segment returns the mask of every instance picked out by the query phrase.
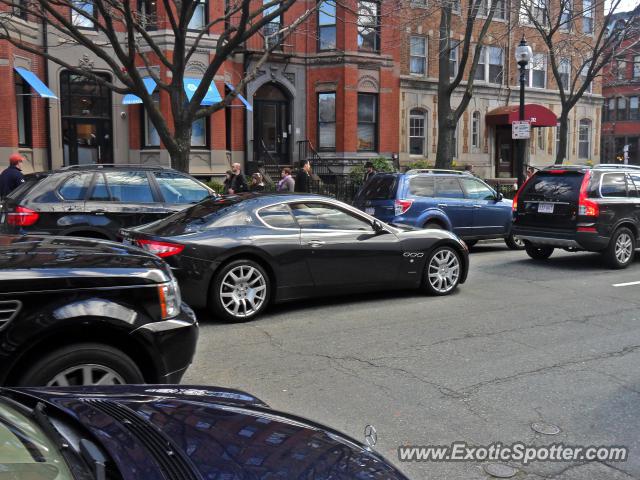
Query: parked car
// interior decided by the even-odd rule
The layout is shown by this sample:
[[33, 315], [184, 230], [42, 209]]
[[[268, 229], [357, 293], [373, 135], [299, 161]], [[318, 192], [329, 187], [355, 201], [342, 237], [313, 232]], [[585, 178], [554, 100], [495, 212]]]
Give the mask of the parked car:
[[192, 359], [198, 334], [197, 322], [192, 310], [181, 301], [180, 290], [168, 267], [162, 260], [139, 249], [108, 241], [48, 236], [16, 236], [0, 235], [0, 385], [66, 385], [140, 383], [174, 383], [179, 381]]
[[256, 397], [240, 391], [206, 387], [113, 386], [109, 387], [46, 388], [0, 388], [0, 416], [2, 447], [0, 454], [3, 478], [38, 479], [176, 480], [181, 479], [230, 479], [239, 480], [260, 479], [407, 480], [405, 476], [378, 454], [357, 441], [337, 431], [302, 418], [272, 410]]
[[356, 207], [377, 218], [393, 225], [408, 225], [416, 228], [449, 230], [459, 236], [471, 247], [479, 240], [503, 238], [510, 249], [522, 249], [525, 245], [512, 234], [512, 203], [481, 180], [468, 173], [453, 170], [421, 169], [400, 173], [378, 173], [368, 181], [357, 195], [354, 201]]
[[446, 231], [405, 229], [392, 227], [344, 203], [316, 195], [260, 194], [246, 194], [208, 200], [165, 219], [140, 227], [122, 231], [123, 241], [135, 244], [162, 257], [171, 265], [189, 304], [195, 307], [211, 307], [216, 315], [228, 321], [242, 321], [254, 318], [272, 301], [276, 302], [361, 291], [420, 288], [433, 295], [449, 295], [466, 279], [468, 267], [468, 251], [465, 244], [454, 235]]
[[608, 266], [619, 269], [627, 267], [632, 263], [640, 230], [640, 167], [616, 164], [602, 164], [592, 168], [585, 166], [552, 166], [539, 171], [524, 184], [514, 199], [514, 233], [524, 241], [527, 254], [535, 260], [543, 260], [550, 257], [556, 247], [570, 251], [584, 251], [601, 252]]
[[215, 194], [211, 189], [191, 176], [168, 168], [158, 167], [146, 167], [126, 164], [108, 165], [101, 164], [67, 167], [60, 170], [27, 175], [24, 183], [0, 203], [0, 230], [4, 233], [22, 233], [88, 237], [116, 240], [119, 228], [141, 225], [162, 218]]

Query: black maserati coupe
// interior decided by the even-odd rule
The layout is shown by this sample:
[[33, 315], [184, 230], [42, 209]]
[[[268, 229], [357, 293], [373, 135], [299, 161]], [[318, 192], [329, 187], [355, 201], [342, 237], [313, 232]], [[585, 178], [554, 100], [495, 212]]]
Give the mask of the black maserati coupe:
[[431, 295], [448, 295], [466, 280], [468, 268], [468, 251], [464, 242], [453, 234], [442, 230], [417, 230], [390, 226], [344, 203], [322, 196], [294, 194], [246, 194], [209, 199], [164, 219], [132, 229], [120, 230], [124, 243], [134, 244], [165, 259], [173, 269], [187, 303], [194, 307], [210, 307], [217, 316], [227, 321], [237, 322], [255, 318], [270, 303], [319, 296], [378, 290], [421, 288]]

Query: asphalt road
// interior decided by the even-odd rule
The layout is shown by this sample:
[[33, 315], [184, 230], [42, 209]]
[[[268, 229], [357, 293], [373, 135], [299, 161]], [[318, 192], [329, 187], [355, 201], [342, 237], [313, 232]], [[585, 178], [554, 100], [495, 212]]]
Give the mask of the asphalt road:
[[[226, 325], [202, 318], [200, 343], [195, 361], [182, 383], [219, 385], [249, 391], [277, 409], [293, 413], [330, 425], [363, 441], [364, 425], [375, 424], [379, 437], [376, 449], [413, 479], [486, 479], [482, 461], [402, 463], [398, 461], [398, 445], [447, 445], [458, 440], [477, 445], [520, 442], [537, 445], [624, 445], [631, 449], [626, 463], [540, 462], [525, 466], [515, 463], [518, 479], [609, 480], [640, 478], [640, 284], [616, 287], [612, 284], [640, 281], [640, 260], [624, 271], [606, 270], [597, 254], [556, 252], [546, 263], [532, 262], [524, 252], [510, 252], [502, 244], [478, 245], [472, 253], [469, 280], [453, 296], [437, 298], [423, 296], [413, 291], [325, 299], [273, 307], [265, 317], [248, 324]], [[558, 426], [562, 432], [552, 437], [533, 432], [532, 422], [544, 422]]]

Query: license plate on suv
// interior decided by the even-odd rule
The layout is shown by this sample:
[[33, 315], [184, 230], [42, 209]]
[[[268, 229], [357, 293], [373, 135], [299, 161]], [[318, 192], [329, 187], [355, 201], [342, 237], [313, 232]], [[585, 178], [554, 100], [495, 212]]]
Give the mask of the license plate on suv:
[[552, 203], [539, 203], [538, 206], [538, 210], [537, 208], [538, 213], [548, 213], [552, 214], [554, 210], [554, 204]]

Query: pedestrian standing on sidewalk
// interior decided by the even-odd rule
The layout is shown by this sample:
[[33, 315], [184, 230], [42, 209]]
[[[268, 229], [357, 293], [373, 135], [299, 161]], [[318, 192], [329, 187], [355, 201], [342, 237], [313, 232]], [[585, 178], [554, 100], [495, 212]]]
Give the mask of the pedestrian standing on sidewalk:
[[15, 153], [9, 156], [9, 167], [4, 170], [0, 175], [0, 198], [4, 198], [16, 188], [24, 182], [24, 177], [20, 168], [24, 160], [23, 156], [17, 153]]
[[252, 174], [250, 189], [253, 192], [261, 192], [265, 190], [265, 186], [262, 175], [261, 174], [256, 172]]
[[309, 160], [301, 160], [300, 164], [300, 168], [297, 173], [295, 181], [295, 192], [306, 193], [310, 193], [311, 187], [311, 166]]
[[291, 168], [284, 168], [281, 173], [281, 179], [277, 185], [277, 192], [289, 192], [293, 193], [295, 190], [295, 181], [291, 175]]
[[231, 187], [231, 181], [234, 175], [232, 170], [227, 170], [225, 174], [225, 179], [223, 183], [223, 194], [229, 194], [229, 191]]
[[367, 182], [367, 181], [378, 173], [375, 168], [374, 164], [369, 161], [365, 163], [365, 171], [363, 179], [363, 184]]
[[236, 194], [249, 191], [249, 189], [245, 178], [241, 170], [241, 165], [238, 163], [234, 163], [232, 166], [232, 171], [233, 175], [231, 179], [230, 183], [229, 194]]

